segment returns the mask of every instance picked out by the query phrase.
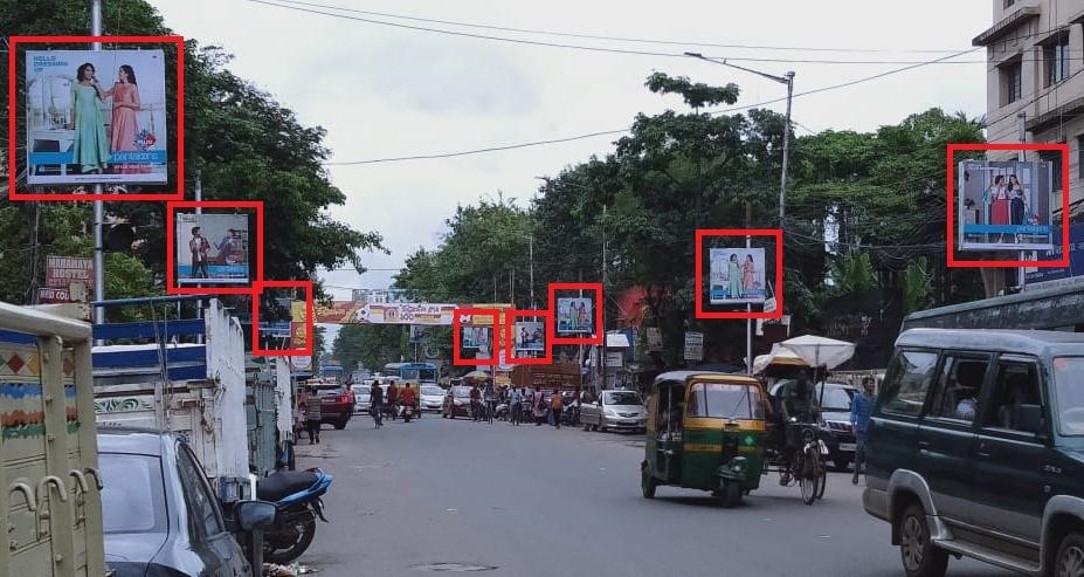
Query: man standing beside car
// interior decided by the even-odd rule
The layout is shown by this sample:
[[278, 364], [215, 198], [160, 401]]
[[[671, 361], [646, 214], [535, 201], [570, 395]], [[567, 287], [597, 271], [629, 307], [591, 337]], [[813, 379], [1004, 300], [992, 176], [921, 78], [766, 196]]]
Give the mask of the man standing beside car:
[[872, 377], [865, 377], [862, 381], [862, 393], [856, 396], [852, 402], [850, 420], [855, 432], [856, 440], [855, 470], [852, 479], [852, 484], [858, 485], [860, 472], [865, 462], [865, 449], [869, 431], [871, 413], [875, 402], [874, 391], [874, 381]]

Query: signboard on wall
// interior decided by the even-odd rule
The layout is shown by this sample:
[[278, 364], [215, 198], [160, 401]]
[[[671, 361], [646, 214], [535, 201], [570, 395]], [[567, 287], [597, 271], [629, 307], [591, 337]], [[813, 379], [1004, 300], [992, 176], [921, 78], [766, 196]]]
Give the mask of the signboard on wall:
[[[1069, 258], [1070, 266], [1059, 268], [1037, 268], [1027, 269], [1025, 289], [1038, 289], [1053, 288], [1070, 284], [1084, 283], [1084, 224], [1075, 224], [1070, 226]], [[1041, 252], [1038, 256], [1038, 260], [1054, 260], [1061, 259], [1062, 246], [1055, 245], [1053, 250]], [[1055, 238], [1060, 237], [1060, 229], [1055, 229]]]

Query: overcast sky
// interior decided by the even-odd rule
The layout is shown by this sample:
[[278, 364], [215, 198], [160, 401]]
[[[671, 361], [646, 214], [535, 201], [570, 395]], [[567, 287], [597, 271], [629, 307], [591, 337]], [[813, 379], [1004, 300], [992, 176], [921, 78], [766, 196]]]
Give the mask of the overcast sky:
[[[657, 70], [715, 84], [734, 82], [742, 87], [741, 107], [786, 96], [785, 86], [748, 73], [685, 57], [614, 53], [511, 43], [393, 27], [293, 10], [247, 0], [151, 0], [176, 34], [223, 47], [237, 56], [230, 69], [271, 93], [304, 124], [326, 127], [334, 163], [455, 152], [561, 138], [627, 127], [637, 113], [655, 114], [669, 108], [683, 110], [680, 99], [655, 97], [642, 86], [647, 76]], [[694, 51], [776, 75], [795, 70], [795, 94], [857, 79], [971, 49], [970, 40], [991, 24], [991, 0], [885, 2], [864, 0], [764, 0], [756, 2], [637, 2], [552, 0], [538, 3], [476, 0], [308, 0], [302, 8], [406, 25], [543, 42], [673, 54]], [[525, 205], [541, 183], [534, 177], [555, 175], [564, 167], [612, 151], [613, 135], [569, 142], [454, 158], [329, 167], [333, 182], [345, 192], [348, 203], [333, 210], [333, 216], [360, 229], [380, 231], [392, 255], [365, 254], [366, 275], [341, 270], [323, 275], [338, 298], [349, 298], [349, 288], [385, 288], [407, 255], [419, 247], [435, 247], [456, 204], [469, 204], [501, 192]], [[799, 136], [828, 129], [868, 131], [934, 106], [979, 117], [986, 112], [985, 52], [979, 50], [953, 59], [958, 63], [929, 65], [849, 87], [794, 98], [793, 116]], [[598, 36], [677, 41], [674, 45], [620, 42], [464, 27], [319, 8], [314, 4], [434, 20]], [[876, 61], [872, 64], [827, 64], [808, 60]], [[739, 59], [788, 59], [808, 62], [749, 61]], [[706, 46], [695, 43], [756, 46], [760, 48]], [[784, 102], [767, 105], [783, 113]]]

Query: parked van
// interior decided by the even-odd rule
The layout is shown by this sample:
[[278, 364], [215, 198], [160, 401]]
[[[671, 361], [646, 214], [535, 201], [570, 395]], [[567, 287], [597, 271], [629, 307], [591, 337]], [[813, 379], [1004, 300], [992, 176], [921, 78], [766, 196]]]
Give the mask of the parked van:
[[1084, 334], [1054, 331], [911, 329], [900, 335], [874, 410], [867, 447], [867, 484], [862, 501], [867, 512], [892, 524], [891, 543], [900, 547], [905, 573], [910, 577], [944, 576], [949, 555], [969, 557], [1032, 576], [1077, 575], [1084, 555]]

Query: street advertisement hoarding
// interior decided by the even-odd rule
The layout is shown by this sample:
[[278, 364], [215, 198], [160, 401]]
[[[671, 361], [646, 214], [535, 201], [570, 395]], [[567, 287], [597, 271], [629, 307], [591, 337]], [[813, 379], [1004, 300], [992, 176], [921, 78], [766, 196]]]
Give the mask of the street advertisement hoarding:
[[969, 160], [959, 162], [957, 178], [957, 236], [955, 240], [960, 250], [978, 251], [997, 251], [1052, 250], [1056, 242], [1052, 220], [1053, 208], [1056, 202], [1053, 184], [1054, 172], [1059, 168], [1049, 161], [989, 161]]
[[703, 359], [704, 334], [702, 332], [688, 331], [685, 334], [683, 359], [688, 360], [694, 360], [699, 361]]
[[557, 298], [556, 327], [557, 334], [594, 334], [594, 325], [593, 302], [591, 298], [568, 297], [566, 298]]
[[245, 214], [206, 213], [202, 214], [175, 212], [176, 255], [175, 259], [177, 284], [248, 284], [250, 280], [249, 245], [249, 216]]
[[492, 328], [472, 326], [464, 326], [462, 329], [462, 348], [465, 350], [473, 350], [488, 353], [490, 350], [491, 337], [490, 336]]
[[545, 335], [546, 331], [546, 326], [544, 322], [533, 322], [526, 321], [514, 323], [514, 343], [516, 351], [546, 351]]
[[167, 184], [167, 146], [165, 60], [163, 50], [26, 50], [26, 123], [27, 185], [134, 184]]
[[410, 325], [410, 342], [413, 344], [419, 344], [428, 342], [431, 327], [424, 325]]
[[[1069, 267], [1049, 268], [1032, 268], [1027, 270], [1025, 278], [1025, 288], [1033, 289], [1053, 288], [1070, 284], [1084, 283], [1084, 224], [1075, 224], [1070, 226]], [[1055, 245], [1051, 251], [1046, 251], [1038, 253], [1038, 260], [1059, 260], [1062, 256], [1061, 245]], [[1053, 238], [1060, 238], [1060, 229], [1055, 229]]]
[[765, 269], [765, 250], [761, 248], [710, 248], [709, 253], [710, 264], [709, 269], [710, 280], [709, 293], [709, 303], [714, 305], [725, 304], [755, 304], [764, 303], [766, 296]]

